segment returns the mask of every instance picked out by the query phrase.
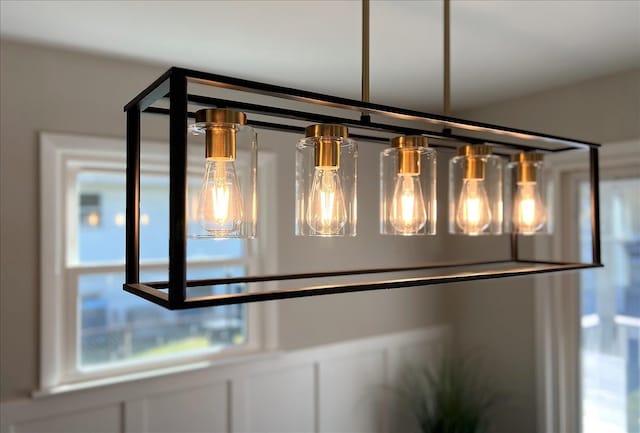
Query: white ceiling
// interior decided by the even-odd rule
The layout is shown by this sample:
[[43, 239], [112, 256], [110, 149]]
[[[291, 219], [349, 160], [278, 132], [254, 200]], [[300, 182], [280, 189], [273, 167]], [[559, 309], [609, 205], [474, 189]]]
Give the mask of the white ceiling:
[[[13, 1], [0, 0], [0, 35], [7, 37], [172, 65], [182, 66], [349, 97], [358, 98], [360, 90], [360, 3], [355, 1]], [[640, 67], [640, 1], [562, 1], [454, 1], [452, 5], [452, 83], [453, 109], [457, 110], [559, 86], [587, 78]], [[442, 91], [442, 3], [438, 1], [375, 1], [371, 1], [371, 93], [372, 101], [421, 109], [440, 110]]]

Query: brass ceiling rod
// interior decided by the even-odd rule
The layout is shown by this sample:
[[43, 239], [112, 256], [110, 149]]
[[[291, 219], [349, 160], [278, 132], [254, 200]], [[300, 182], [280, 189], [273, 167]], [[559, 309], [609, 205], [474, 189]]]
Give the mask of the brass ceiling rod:
[[444, 17], [444, 46], [443, 53], [444, 51], [443, 72], [443, 113], [446, 117], [451, 115], [451, 93], [450, 70], [450, 0], [443, 0]]
[[[362, 0], [362, 52], [361, 57], [362, 63], [361, 70], [362, 74], [361, 81], [361, 101], [366, 103], [370, 102], [370, 23], [369, 0]], [[363, 119], [369, 119], [370, 117], [369, 112], [363, 110], [362, 115]]]

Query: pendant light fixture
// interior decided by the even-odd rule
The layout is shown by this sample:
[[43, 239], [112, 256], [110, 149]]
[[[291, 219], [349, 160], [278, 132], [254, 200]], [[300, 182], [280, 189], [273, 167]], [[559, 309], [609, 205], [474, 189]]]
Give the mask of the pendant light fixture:
[[523, 152], [512, 156], [509, 166], [510, 176], [515, 187], [512, 208], [512, 230], [516, 233], [526, 235], [538, 234], [547, 232], [548, 222], [547, 208], [544, 203], [544, 192], [545, 184], [543, 180], [543, 154], [535, 152]]
[[503, 212], [502, 183], [503, 169], [502, 158], [492, 154], [492, 148], [485, 144], [463, 145], [458, 149], [457, 155], [450, 160], [449, 167], [449, 231], [453, 234], [462, 234], [474, 236], [485, 234], [502, 234]]
[[356, 202], [357, 152], [357, 143], [348, 137], [348, 127], [336, 124], [316, 124], [306, 128], [305, 137], [298, 142], [296, 156], [296, 217], [295, 234], [301, 236], [319, 236], [328, 237], [356, 235], [357, 208]]
[[[169, 309], [183, 309], [361, 291], [450, 283], [601, 267], [599, 208], [599, 144], [451, 117], [450, 111], [449, 64], [449, 0], [444, 0], [445, 55], [444, 116], [369, 102], [369, 0], [363, 0], [362, 100], [354, 100], [177, 67], [172, 67], [126, 105], [127, 127], [126, 280], [123, 289]], [[312, 272], [301, 269], [294, 273], [187, 280], [187, 240], [195, 238], [251, 238], [256, 236], [257, 208], [257, 138], [253, 127], [303, 135], [296, 147], [296, 175], [295, 234], [302, 236], [355, 236], [357, 219], [356, 191], [358, 143], [392, 143], [380, 156], [380, 233], [406, 236], [436, 234], [436, 161], [434, 148], [457, 149], [457, 155], [449, 161], [449, 232], [471, 235], [503, 233], [503, 162], [516, 153], [509, 167], [514, 187], [514, 207], [507, 210], [514, 229], [502, 260], [491, 261], [421, 262], [405, 266], [346, 269]], [[542, 180], [542, 154], [553, 152], [573, 152], [579, 156], [581, 149], [590, 161], [591, 236], [592, 254], [590, 262], [554, 261], [522, 258], [518, 248], [519, 235], [548, 231], [550, 217], [544, 210], [544, 184]], [[165, 282], [140, 282], [140, 130], [142, 113], [161, 114], [169, 117], [169, 278]], [[196, 206], [188, 206], [187, 131], [204, 136], [205, 171]], [[188, 288], [231, 285], [244, 285], [241, 293], [189, 297]], [[193, 83], [195, 91], [224, 89], [225, 98], [189, 92]], [[263, 282], [284, 284], [278, 288], [264, 291]], [[247, 100], [247, 95], [260, 95], [262, 104]], [[190, 128], [189, 119], [196, 119]]]
[[[190, 224], [190, 236], [196, 238], [252, 238], [256, 236], [257, 214], [256, 183], [257, 169], [256, 165], [257, 139], [255, 132], [251, 127], [246, 125], [246, 113], [227, 109], [203, 109], [195, 112], [195, 122], [190, 129], [194, 135], [204, 135], [206, 164], [201, 187], [198, 196], [197, 206], [192, 206], [195, 215], [190, 218], [198, 224]], [[238, 160], [241, 156], [245, 159], [241, 164]]]
[[407, 236], [422, 235], [434, 235], [436, 231], [436, 155], [435, 150], [429, 148], [429, 138], [421, 135], [393, 137], [390, 141], [391, 146], [380, 153], [380, 180], [381, 221], [380, 230], [381, 234], [386, 234]]

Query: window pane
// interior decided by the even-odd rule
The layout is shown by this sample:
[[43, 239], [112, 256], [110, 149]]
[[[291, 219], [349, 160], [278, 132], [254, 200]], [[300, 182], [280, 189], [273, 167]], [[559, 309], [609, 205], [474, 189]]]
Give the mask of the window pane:
[[[600, 181], [600, 197], [602, 258], [606, 268], [581, 272], [582, 322], [582, 392], [583, 433], [640, 432], [640, 372], [639, 349], [640, 327], [640, 217], [640, 178]], [[584, 261], [591, 261], [591, 244], [589, 196], [589, 183], [581, 183], [580, 188], [580, 214], [581, 254]]]
[[[77, 306], [79, 337], [78, 368], [109, 368], [124, 362], [152, 361], [174, 356], [209, 351], [214, 352], [242, 344], [248, 339], [246, 305], [237, 305], [179, 311], [171, 311], [122, 291], [124, 274], [120, 273], [81, 274], [78, 279], [79, 296]], [[235, 293], [241, 290], [241, 286], [231, 285], [223, 287], [205, 288], [189, 295]], [[245, 275], [243, 267], [225, 267], [212, 274], [211, 268], [207, 268], [207, 275], [217, 277]], [[159, 280], [157, 272], [143, 272], [140, 277], [144, 281]]]
[[[112, 171], [85, 171], [78, 173], [76, 181], [77, 189], [76, 202], [78, 209], [76, 224], [77, 238], [71, 247], [76, 253], [78, 263], [88, 263], [123, 262], [125, 251], [126, 200], [124, 172]], [[169, 210], [168, 206], [169, 190], [168, 175], [142, 174], [141, 178], [140, 243], [140, 260], [168, 260]], [[244, 241], [239, 239], [227, 240], [189, 239], [187, 246], [188, 259], [242, 258], [245, 254]], [[195, 177], [189, 180], [190, 185], [197, 185], [201, 180]]]

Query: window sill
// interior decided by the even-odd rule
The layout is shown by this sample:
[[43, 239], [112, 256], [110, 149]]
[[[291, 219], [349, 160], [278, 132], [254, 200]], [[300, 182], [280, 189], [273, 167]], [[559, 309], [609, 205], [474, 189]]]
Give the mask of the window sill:
[[115, 374], [109, 377], [96, 379], [92, 379], [42, 388], [32, 392], [31, 397], [37, 399], [80, 391], [112, 386], [116, 385], [157, 378], [166, 377], [179, 374], [198, 371], [213, 368], [274, 359], [282, 355], [283, 351], [269, 351], [210, 360], [193, 362], [176, 366], [158, 368], [148, 371], [120, 374]]

